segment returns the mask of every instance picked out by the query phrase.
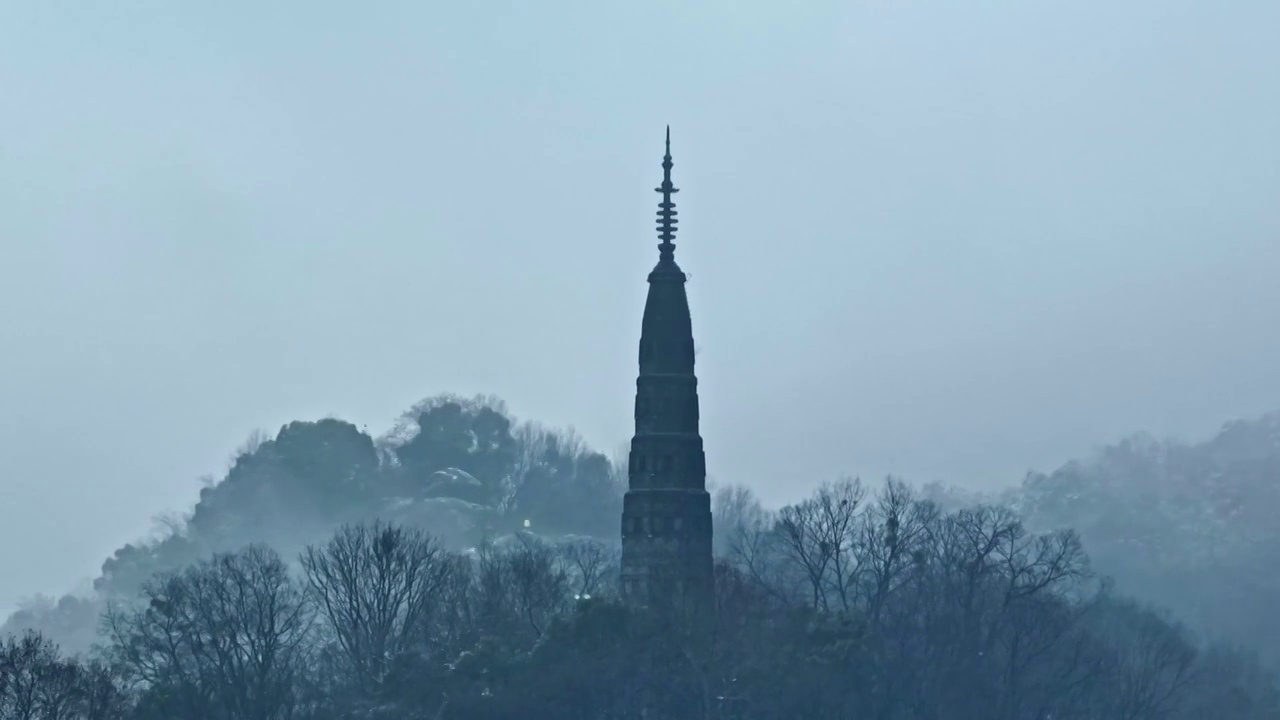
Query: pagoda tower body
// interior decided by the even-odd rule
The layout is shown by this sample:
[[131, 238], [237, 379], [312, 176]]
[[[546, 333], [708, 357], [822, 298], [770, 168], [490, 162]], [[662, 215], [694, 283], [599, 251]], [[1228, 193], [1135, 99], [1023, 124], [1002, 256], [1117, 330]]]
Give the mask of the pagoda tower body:
[[642, 321], [634, 413], [635, 433], [630, 445], [628, 481], [622, 516], [622, 592], [630, 604], [650, 607], [678, 603], [692, 607], [706, 607], [713, 593], [712, 525], [703, 442], [699, 432], [699, 403], [694, 365], [695, 352], [686, 288], [686, 275], [674, 261], [676, 213], [672, 196], [678, 191], [671, 182], [670, 132], [668, 127], [662, 186], [656, 189], [662, 196], [658, 212], [659, 260], [648, 276], [649, 288]]

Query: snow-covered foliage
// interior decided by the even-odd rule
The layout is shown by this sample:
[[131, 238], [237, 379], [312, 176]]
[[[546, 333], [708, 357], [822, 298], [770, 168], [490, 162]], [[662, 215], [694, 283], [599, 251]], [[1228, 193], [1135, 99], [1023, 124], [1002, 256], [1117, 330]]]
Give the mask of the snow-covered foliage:
[[1135, 436], [1103, 449], [1087, 461], [1070, 462], [1052, 473], [1029, 475], [1015, 496], [1017, 509], [1030, 526], [1042, 530], [1069, 526], [1079, 533], [1096, 569], [1115, 578], [1119, 589], [1169, 608], [1201, 632], [1255, 647], [1274, 662], [1280, 662], [1280, 616], [1274, 609], [1280, 606], [1280, 452], [1280, 412], [1253, 420], [1227, 423], [1210, 441], [1192, 444]]

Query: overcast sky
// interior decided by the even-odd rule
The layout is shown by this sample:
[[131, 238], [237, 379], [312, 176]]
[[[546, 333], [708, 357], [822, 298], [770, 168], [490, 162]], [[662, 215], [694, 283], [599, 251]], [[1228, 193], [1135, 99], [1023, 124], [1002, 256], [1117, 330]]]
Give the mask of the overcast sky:
[[415, 400], [441, 392], [498, 394], [517, 416], [574, 428], [606, 453], [628, 440], [645, 275], [657, 258], [653, 222], [664, 124], [672, 124], [681, 227], [677, 257], [689, 273], [709, 471], [714, 481], [747, 483], [778, 503], [844, 473], [1000, 487], [1136, 430], [1195, 440], [1212, 434], [1223, 421], [1280, 408], [1280, 43], [1280, 4], [1270, 0], [731, 2], [58, 2], [0, 3], [0, 608], [31, 592], [59, 593], [94, 575], [111, 550], [148, 532], [155, 514], [191, 507], [202, 475], [222, 475], [230, 452], [253, 430], [333, 414], [382, 433]]

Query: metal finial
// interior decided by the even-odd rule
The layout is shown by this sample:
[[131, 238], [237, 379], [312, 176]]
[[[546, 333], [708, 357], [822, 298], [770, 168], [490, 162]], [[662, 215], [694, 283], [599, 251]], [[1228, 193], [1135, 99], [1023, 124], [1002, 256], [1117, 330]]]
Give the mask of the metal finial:
[[670, 148], [670, 128], [668, 124], [666, 132], [665, 152], [662, 165], [664, 172], [663, 183], [655, 191], [661, 193], [663, 197], [659, 205], [657, 229], [659, 237], [662, 241], [659, 246], [661, 258], [670, 258], [675, 248], [673, 241], [675, 236], [677, 223], [675, 205], [671, 196], [679, 190], [672, 185], [671, 172], [673, 165]]

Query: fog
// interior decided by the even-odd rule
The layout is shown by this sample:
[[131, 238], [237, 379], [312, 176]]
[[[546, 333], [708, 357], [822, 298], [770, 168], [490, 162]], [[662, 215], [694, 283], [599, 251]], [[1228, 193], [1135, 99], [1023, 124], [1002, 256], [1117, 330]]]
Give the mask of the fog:
[[652, 229], [664, 125], [671, 124], [681, 224], [678, 257], [689, 273], [709, 473], [714, 481], [747, 484], [773, 504], [791, 500], [844, 473], [997, 488], [1135, 430], [1199, 440], [1228, 420], [1280, 408], [1280, 284], [1280, 93], [1276, 3], [1145, 0], [1126, 3], [884, 2], [559, 4], [300, 3], [9, 3], [0, 8], [0, 549], [0, 611], [32, 592], [61, 593], [93, 574], [112, 549], [147, 532], [156, 514], [190, 507], [205, 475], [222, 475], [229, 454], [253, 430], [332, 414], [381, 433], [415, 400], [439, 392], [497, 394], [521, 417], [574, 428], [606, 452], [629, 437], [640, 314], [656, 241]]

